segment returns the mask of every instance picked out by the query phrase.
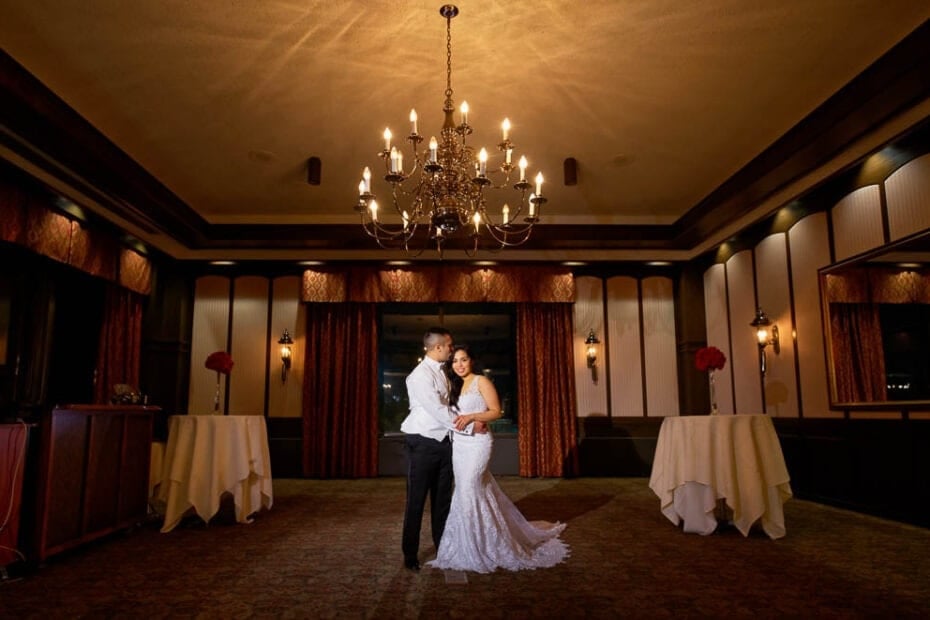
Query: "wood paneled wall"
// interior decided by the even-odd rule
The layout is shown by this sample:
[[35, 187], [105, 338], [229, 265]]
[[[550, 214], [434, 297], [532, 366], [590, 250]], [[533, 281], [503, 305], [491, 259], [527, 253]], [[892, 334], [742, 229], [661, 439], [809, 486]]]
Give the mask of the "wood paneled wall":
[[229, 350], [236, 364], [230, 375], [228, 413], [232, 415], [263, 415], [271, 344], [268, 321], [270, 281], [266, 277], [254, 276], [245, 276], [234, 279], [230, 332], [231, 342]]
[[[718, 402], [722, 412], [750, 413], [765, 410], [770, 416], [787, 418], [812, 417], [820, 418], [843, 417], [847, 412], [830, 410], [818, 269], [875, 250], [888, 243], [916, 234], [930, 227], [930, 155], [923, 155], [900, 167], [881, 182], [854, 189], [831, 205], [827, 212], [816, 212], [799, 220], [785, 232], [771, 233], [752, 248], [737, 252], [724, 263], [712, 265], [705, 273], [705, 302], [708, 342], [727, 352], [723, 342], [730, 346], [728, 379], [733, 382], [733, 406], [731, 410], [718, 380]], [[766, 376], [760, 373], [755, 335], [749, 325], [758, 306], [779, 326], [781, 351], [777, 354], [768, 346]], [[899, 417], [903, 414], [892, 405], [885, 411], [858, 411], [848, 414], [858, 417]], [[911, 411], [910, 417], [926, 417], [930, 414]]]
[[799, 410], [801, 415], [811, 412], [823, 417], [842, 417], [842, 412], [829, 410], [828, 392], [824, 384], [827, 376], [819, 283], [816, 270], [812, 269], [811, 265], [825, 265], [830, 263], [830, 250], [828, 244], [822, 242], [828, 237], [827, 213], [820, 212], [811, 215], [798, 222], [787, 232], [791, 262], [793, 305], [796, 335], [794, 339], [797, 355], [797, 374], [800, 393]]
[[620, 276], [607, 279], [608, 339], [609, 348], [608, 353], [611, 387], [611, 412], [613, 416], [642, 416], [645, 409], [645, 393], [641, 359], [640, 355], [641, 347], [640, 305], [637, 279], [631, 277]]
[[[217, 387], [217, 373], [205, 368], [204, 363], [208, 356], [215, 351], [226, 351], [228, 347], [228, 340], [231, 303], [230, 297], [231, 279], [219, 276], [207, 276], [196, 280], [192, 327], [190, 384], [187, 411], [175, 413], [202, 414], [209, 414], [214, 412], [214, 397]], [[220, 376], [219, 410], [222, 414], [225, 410], [226, 379]], [[242, 369], [234, 367], [233, 372]]]
[[[661, 417], [679, 414], [677, 344], [673, 279], [666, 277], [642, 277], [614, 276], [606, 279], [592, 276], [576, 277], [575, 328], [575, 364], [578, 413], [580, 417]], [[600, 341], [596, 383], [586, 364], [586, 348], [584, 341], [592, 328]]]
[[[220, 412], [235, 415], [266, 415], [270, 417], [300, 417], [303, 374], [304, 313], [299, 300], [300, 276], [285, 276], [271, 279], [263, 276], [244, 276], [234, 278], [212, 275], [197, 279], [194, 300], [190, 385], [187, 414], [212, 414], [217, 374], [205, 368], [204, 362], [210, 353], [220, 350], [229, 351], [235, 364], [229, 376], [220, 376]], [[282, 363], [277, 342], [286, 327], [294, 340], [292, 365], [285, 382], [281, 373]]]
[[282, 379], [281, 369], [282, 365], [277, 345], [272, 348], [267, 381], [269, 388], [268, 417], [282, 417], [297, 418], [301, 417], [301, 405], [304, 368], [306, 312], [305, 305], [299, 302], [300, 276], [285, 276], [276, 278], [272, 282], [271, 325], [271, 342], [276, 344], [285, 329], [288, 329], [293, 340], [291, 367], [287, 374], [287, 380]]

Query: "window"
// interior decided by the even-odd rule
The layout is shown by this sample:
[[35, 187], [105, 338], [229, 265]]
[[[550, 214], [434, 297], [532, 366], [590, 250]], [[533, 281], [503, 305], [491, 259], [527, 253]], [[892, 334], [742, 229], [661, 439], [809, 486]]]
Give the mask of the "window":
[[886, 377], [887, 401], [915, 400], [925, 400], [930, 398], [930, 331], [930, 304], [880, 304], [879, 309], [882, 332]]
[[503, 411], [503, 417], [490, 425], [495, 434], [515, 433], [517, 428], [515, 354], [514, 308], [512, 304], [386, 304], [381, 307], [378, 351], [379, 355], [380, 400], [379, 431], [383, 434], [399, 433], [401, 423], [410, 410], [406, 390], [406, 376], [423, 359], [422, 337], [430, 326], [441, 326], [451, 331], [455, 344], [468, 344], [486, 376], [493, 381], [500, 397]]

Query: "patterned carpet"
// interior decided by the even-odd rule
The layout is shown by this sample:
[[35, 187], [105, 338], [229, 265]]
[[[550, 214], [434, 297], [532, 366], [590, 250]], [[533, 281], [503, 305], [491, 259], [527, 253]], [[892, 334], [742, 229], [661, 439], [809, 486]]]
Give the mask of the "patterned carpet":
[[[930, 617], [930, 531], [794, 499], [785, 506], [787, 537], [774, 542], [757, 530], [745, 539], [732, 527], [706, 537], [680, 532], [663, 517], [645, 479], [527, 479], [504, 477], [500, 484], [530, 519], [562, 520], [569, 524], [563, 536], [573, 553], [566, 563], [550, 569], [516, 573], [452, 574], [426, 569], [417, 574], [402, 569], [399, 545], [405, 482], [400, 478], [343, 481], [275, 480], [275, 505], [249, 525], [232, 525], [226, 513], [207, 525], [191, 517], [172, 533], [160, 534], [156, 521], [52, 559], [32, 575], [0, 581], [0, 618], [477, 618], [754, 617]], [[425, 526], [421, 560], [433, 554]]]

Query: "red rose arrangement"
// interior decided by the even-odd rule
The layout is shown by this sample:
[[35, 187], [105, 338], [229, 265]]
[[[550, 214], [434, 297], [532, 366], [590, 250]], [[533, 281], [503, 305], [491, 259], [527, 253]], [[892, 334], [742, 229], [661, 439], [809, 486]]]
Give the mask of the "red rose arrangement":
[[695, 365], [698, 370], [702, 371], [715, 370], [719, 370], [723, 368], [726, 362], [726, 357], [723, 352], [713, 346], [700, 348], [696, 353], [695, 358]]
[[205, 363], [207, 369], [216, 371], [216, 372], [228, 375], [234, 365], [234, 363], [230, 355], [225, 351], [216, 351], [208, 356]]

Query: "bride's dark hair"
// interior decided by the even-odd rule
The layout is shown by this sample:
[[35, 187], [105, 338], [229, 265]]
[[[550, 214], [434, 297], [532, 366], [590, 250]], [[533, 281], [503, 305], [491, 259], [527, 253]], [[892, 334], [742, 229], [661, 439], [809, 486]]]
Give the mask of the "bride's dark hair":
[[466, 344], [462, 344], [453, 346], [453, 351], [451, 357], [444, 365], [444, 370], [450, 382], [450, 388], [449, 407], [456, 407], [461, 393], [464, 382], [463, 378], [456, 374], [452, 368], [452, 361], [458, 351], [462, 351], [470, 358], [472, 365], [472, 374], [481, 374], [479, 364], [472, 353], [470, 346]]

